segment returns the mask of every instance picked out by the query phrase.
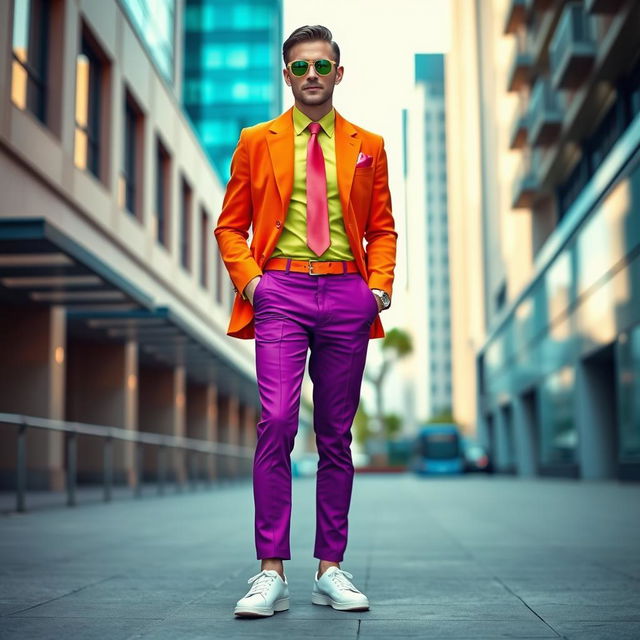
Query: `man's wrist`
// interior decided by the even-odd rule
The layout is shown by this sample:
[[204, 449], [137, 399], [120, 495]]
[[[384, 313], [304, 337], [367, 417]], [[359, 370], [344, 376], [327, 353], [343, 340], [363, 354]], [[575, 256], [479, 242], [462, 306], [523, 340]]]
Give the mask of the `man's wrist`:
[[382, 303], [382, 309], [388, 309], [391, 302], [388, 293], [383, 290], [375, 288], [371, 288], [371, 290], [377, 297], [381, 299]]
[[255, 285], [253, 285], [254, 290], [259, 280], [262, 276], [262, 274], [257, 274], [252, 278], [251, 278], [245, 287], [243, 293], [243, 297], [244, 295], [245, 299], [249, 300], [248, 296], [247, 296], [246, 292], [255, 280]]

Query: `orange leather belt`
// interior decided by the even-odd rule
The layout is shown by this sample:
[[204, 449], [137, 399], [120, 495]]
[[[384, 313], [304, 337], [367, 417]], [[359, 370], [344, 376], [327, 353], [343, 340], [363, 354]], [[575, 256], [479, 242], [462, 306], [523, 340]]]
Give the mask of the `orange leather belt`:
[[355, 260], [347, 261], [334, 261], [294, 259], [285, 257], [274, 257], [267, 260], [263, 267], [263, 270], [287, 270], [287, 268], [292, 271], [305, 272], [311, 275], [321, 275], [351, 273], [356, 273], [358, 270]]

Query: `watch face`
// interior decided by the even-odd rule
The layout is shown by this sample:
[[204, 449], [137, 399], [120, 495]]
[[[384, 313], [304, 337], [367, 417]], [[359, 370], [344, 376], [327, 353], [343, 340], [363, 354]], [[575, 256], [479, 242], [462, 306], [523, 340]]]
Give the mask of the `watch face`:
[[373, 291], [380, 297], [381, 297], [383, 304], [383, 308], [387, 308], [390, 304], [390, 299], [387, 293], [383, 291], [378, 289], [374, 289]]

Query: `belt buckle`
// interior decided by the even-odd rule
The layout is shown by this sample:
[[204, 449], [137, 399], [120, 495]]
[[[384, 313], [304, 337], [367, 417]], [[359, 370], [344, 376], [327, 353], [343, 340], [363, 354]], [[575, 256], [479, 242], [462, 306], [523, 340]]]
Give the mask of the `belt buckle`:
[[312, 264], [315, 262], [324, 262], [323, 260], [319, 260], [309, 259], [308, 261], [309, 265], [309, 269], [308, 274], [316, 276], [323, 275], [323, 274], [313, 272], [312, 269]]

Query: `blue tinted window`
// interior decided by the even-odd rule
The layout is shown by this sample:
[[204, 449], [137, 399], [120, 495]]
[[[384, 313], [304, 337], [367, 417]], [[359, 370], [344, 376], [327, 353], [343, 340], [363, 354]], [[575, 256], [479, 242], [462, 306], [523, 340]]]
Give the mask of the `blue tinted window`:
[[151, 56], [162, 74], [169, 82], [173, 82], [174, 76], [173, 68], [174, 64], [174, 30], [175, 0], [123, 0], [122, 5], [147, 48]]

